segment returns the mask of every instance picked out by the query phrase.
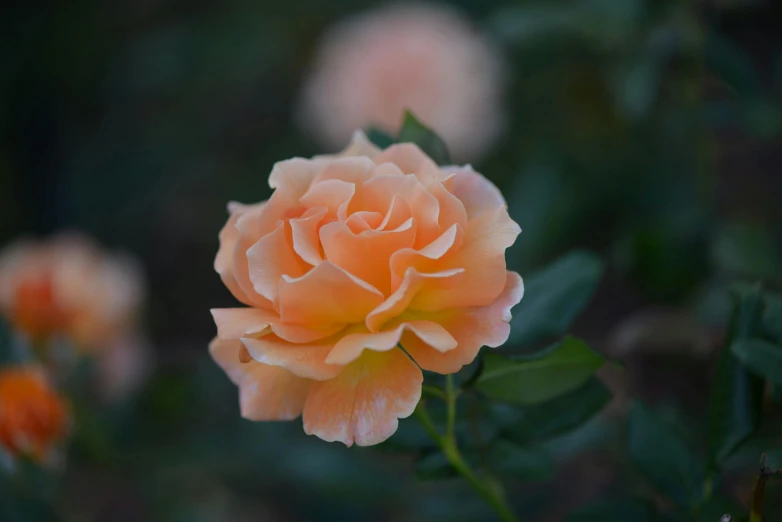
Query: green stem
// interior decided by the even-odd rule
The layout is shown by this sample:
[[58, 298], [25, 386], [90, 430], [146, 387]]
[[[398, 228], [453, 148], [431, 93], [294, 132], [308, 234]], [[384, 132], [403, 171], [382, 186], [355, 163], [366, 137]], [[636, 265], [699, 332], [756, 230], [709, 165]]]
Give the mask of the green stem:
[[442, 436], [438, 431], [425, 407], [425, 403], [421, 401], [414, 412], [425, 430], [441, 449], [452, 467], [457, 470], [495, 512], [502, 522], [518, 522], [517, 518], [505, 499], [504, 492], [499, 482], [489, 476], [479, 477], [462, 455], [457, 446], [455, 435], [456, 403], [458, 392], [454, 386], [452, 376], [447, 376], [445, 395], [447, 410], [446, 433]]

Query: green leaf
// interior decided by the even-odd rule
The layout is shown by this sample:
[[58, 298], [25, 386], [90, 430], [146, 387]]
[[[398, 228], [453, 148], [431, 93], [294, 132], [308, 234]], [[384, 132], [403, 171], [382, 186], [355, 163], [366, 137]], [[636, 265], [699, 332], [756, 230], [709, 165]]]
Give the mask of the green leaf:
[[624, 498], [619, 499], [605, 500], [580, 509], [572, 513], [565, 518], [565, 522], [652, 522], [656, 520], [653, 506], [649, 503], [640, 499]]
[[[714, 468], [728, 457], [756, 430], [759, 423], [762, 404], [764, 383], [762, 379], [749, 372], [734, 355], [730, 349], [724, 349], [718, 360], [710, 398], [709, 413], [709, 433], [708, 448], [710, 465]], [[726, 344], [729, 347], [737, 341], [753, 337], [760, 333], [762, 305], [760, 288], [741, 286], [733, 289], [734, 307]]]
[[766, 304], [763, 316], [763, 325], [766, 333], [770, 336], [774, 337], [777, 341], [782, 342], [782, 296], [766, 293], [765, 296], [765, 304]]
[[687, 507], [697, 504], [701, 497], [705, 472], [704, 465], [694, 456], [693, 449], [680, 430], [674, 423], [651, 411], [641, 403], [635, 403], [631, 408], [628, 419], [628, 436], [630, 457], [639, 469], [658, 490], [680, 506]]
[[400, 143], [410, 142], [415, 144], [439, 165], [447, 165], [451, 163], [449, 153], [445, 142], [433, 131], [428, 127], [422, 123], [409, 111], [407, 111], [397, 141]]
[[492, 399], [518, 404], [537, 404], [554, 399], [583, 385], [604, 362], [604, 357], [590, 348], [585, 342], [570, 336], [568, 336], [557, 344], [534, 354], [513, 359], [490, 353], [484, 357], [484, 369], [475, 386], [487, 396]]
[[775, 384], [782, 384], [782, 347], [770, 343], [759, 339], [740, 339], [731, 344], [731, 351], [745, 367], [755, 374], [767, 379]]
[[526, 346], [566, 332], [588, 303], [596, 289], [603, 271], [603, 264], [599, 257], [589, 252], [576, 251], [562, 257], [540, 271], [525, 279], [525, 296], [515, 308], [511, 325], [511, 333], [507, 345]]
[[500, 440], [493, 444], [489, 451], [488, 456], [490, 467], [495, 472], [527, 481], [548, 481], [554, 476], [554, 464], [552, 458], [542, 447], [521, 447], [508, 441]]
[[386, 132], [375, 127], [370, 127], [366, 132], [366, 136], [373, 144], [382, 149], [384, 149], [395, 143], [394, 137]]
[[567, 394], [540, 405], [517, 408], [508, 405], [496, 404], [494, 410], [495, 414], [501, 414], [500, 423], [503, 427], [502, 433], [505, 438], [517, 444], [524, 445], [534, 442], [548, 439], [576, 429], [594, 416], [610, 401], [612, 394], [598, 378], [592, 377], [581, 387]]

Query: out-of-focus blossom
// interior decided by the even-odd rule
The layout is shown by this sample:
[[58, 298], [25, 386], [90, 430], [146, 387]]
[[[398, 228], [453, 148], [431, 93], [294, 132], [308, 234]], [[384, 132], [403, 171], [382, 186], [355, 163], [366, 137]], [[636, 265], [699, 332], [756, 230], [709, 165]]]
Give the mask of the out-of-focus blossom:
[[108, 402], [119, 401], [133, 394], [146, 380], [153, 366], [152, 350], [147, 339], [137, 332], [117, 339], [106, 349], [96, 353], [96, 382], [98, 390], [102, 399]]
[[27, 456], [39, 462], [50, 462], [55, 454], [58, 444], [65, 437], [68, 427], [67, 407], [61, 397], [50, 386], [43, 371], [36, 367], [8, 367], [0, 370], [0, 443], [9, 454], [16, 457]]
[[348, 140], [354, 129], [372, 125], [393, 133], [399, 131], [405, 109], [410, 109], [445, 139], [455, 159], [471, 162], [488, 150], [504, 127], [502, 106], [503, 66], [497, 50], [456, 11], [441, 5], [403, 4], [380, 9], [343, 22], [328, 32], [321, 45], [311, 76], [306, 82], [299, 110], [300, 122], [327, 146], [336, 149]]
[[523, 287], [519, 274], [506, 271], [505, 252], [520, 232], [496, 186], [469, 167], [439, 167], [414, 144], [399, 144], [380, 151], [359, 134], [341, 155], [282, 161], [273, 167], [269, 183], [275, 190], [268, 201], [252, 205], [230, 204], [230, 218], [222, 230], [215, 268], [234, 296], [248, 307], [212, 310], [219, 334], [209, 348], [214, 358], [240, 388], [241, 413], [252, 420], [292, 419], [303, 413], [304, 430], [325, 440], [362, 445], [381, 443], [395, 432], [399, 419], [411, 415], [421, 397], [422, 369], [449, 375], [473, 361], [483, 345], [498, 347], [508, 339], [510, 310], [522, 297]]
[[128, 334], [135, 326], [143, 294], [142, 280], [138, 266], [128, 258], [106, 254], [86, 238], [74, 235], [63, 235], [47, 241], [22, 240], [6, 248], [0, 255], [0, 310], [14, 327], [36, 341], [44, 340], [54, 336], [65, 336], [82, 350], [100, 350]]

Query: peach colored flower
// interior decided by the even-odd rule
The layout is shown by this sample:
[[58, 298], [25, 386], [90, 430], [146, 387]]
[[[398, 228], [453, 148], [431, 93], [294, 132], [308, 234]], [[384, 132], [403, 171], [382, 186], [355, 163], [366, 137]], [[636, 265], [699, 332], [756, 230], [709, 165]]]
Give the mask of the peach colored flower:
[[55, 335], [65, 336], [82, 349], [89, 350], [103, 349], [127, 334], [134, 326], [142, 296], [141, 276], [138, 267], [127, 258], [109, 255], [100, 251], [97, 246], [84, 237], [72, 235], [64, 235], [45, 241], [22, 240], [6, 248], [0, 255], [0, 310], [14, 327], [34, 340], [44, 340]]
[[448, 374], [473, 361], [482, 345], [496, 347], [507, 341], [511, 307], [521, 299], [524, 287], [518, 274], [506, 271], [505, 252], [520, 232], [497, 188], [470, 167], [438, 167], [414, 144], [399, 144], [379, 151], [358, 132], [352, 144], [340, 155], [281, 161], [274, 166], [268, 183], [275, 190], [268, 201], [252, 205], [229, 204], [230, 217], [222, 232], [214, 267], [234, 296], [248, 307], [212, 310], [219, 334], [209, 347], [213, 357], [240, 389], [241, 415], [252, 420], [294, 419], [302, 413], [305, 431], [328, 441], [371, 446], [394, 434], [399, 419], [410, 415], [421, 397], [422, 369]]
[[464, 161], [478, 159], [494, 143], [503, 127], [502, 93], [503, 67], [498, 51], [457, 12], [443, 5], [403, 4], [383, 8], [349, 19], [330, 30], [323, 40], [311, 74], [305, 84], [299, 109], [299, 121], [327, 146], [336, 149], [346, 142], [354, 129], [373, 125], [395, 134], [399, 130], [405, 109], [409, 109], [442, 137], [448, 145], [454, 158]]
[[43, 371], [36, 367], [18, 367], [0, 369], [0, 445], [13, 456], [29, 456], [39, 462], [49, 461], [56, 446], [66, 435], [68, 418], [66, 405], [57, 393], [50, 386]]

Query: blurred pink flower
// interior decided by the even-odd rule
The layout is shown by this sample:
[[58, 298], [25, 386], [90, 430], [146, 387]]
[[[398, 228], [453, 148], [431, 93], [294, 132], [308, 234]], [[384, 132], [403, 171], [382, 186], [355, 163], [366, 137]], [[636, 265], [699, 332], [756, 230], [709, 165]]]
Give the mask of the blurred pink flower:
[[44, 241], [19, 240], [0, 253], [0, 310], [14, 327], [37, 341], [55, 335], [65, 336], [83, 350], [98, 350], [123, 336], [135, 326], [143, 295], [142, 277], [138, 265], [131, 259], [102, 252], [97, 245], [85, 237], [72, 234], [66, 234]]
[[143, 277], [139, 265], [130, 257], [106, 253], [87, 237], [73, 234], [65, 234], [46, 240], [20, 240], [0, 252], [0, 310], [14, 329], [28, 337], [38, 348], [54, 338], [64, 338], [80, 351], [92, 354], [96, 358], [97, 370], [96, 379], [100, 394], [107, 400], [117, 399], [134, 390], [146, 375], [150, 361], [149, 352], [138, 331], [138, 317], [144, 294]]
[[503, 127], [502, 93], [503, 67], [498, 51], [455, 10], [441, 5], [402, 4], [387, 7], [355, 17], [339, 24], [329, 31], [323, 40], [312, 72], [304, 88], [298, 116], [301, 123], [329, 148], [336, 149], [348, 140], [355, 129], [375, 126], [392, 133], [398, 132], [405, 109], [409, 109], [444, 138], [455, 160], [474, 161], [488, 150], [498, 137]]

